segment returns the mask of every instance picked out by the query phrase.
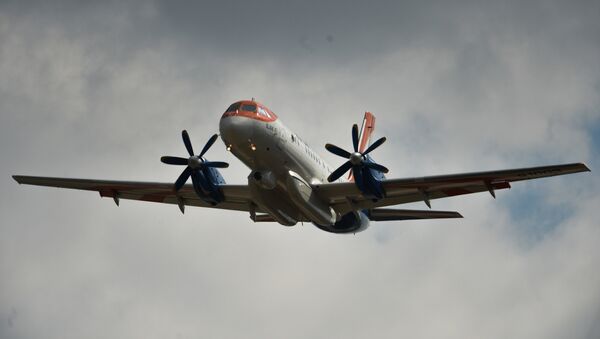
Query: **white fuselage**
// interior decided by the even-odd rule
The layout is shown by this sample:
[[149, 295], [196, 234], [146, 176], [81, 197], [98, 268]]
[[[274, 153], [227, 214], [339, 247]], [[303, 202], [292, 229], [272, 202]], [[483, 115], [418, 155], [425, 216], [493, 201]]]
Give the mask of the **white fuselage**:
[[301, 221], [332, 224], [340, 217], [329, 207], [312, 194], [310, 186], [327, 182], [327, 177], [331, 172], [331, 168], [305, 142], [289, 129], [278, 119], [274, 121], [263, 121], [241, 116], [224, 116], [220, 122], [220, 131], [221, 137], [227, 148], [252, 171], [248, 178], [253, 198], [259, 209], [269, 214], [282, 224], [291, 226]]

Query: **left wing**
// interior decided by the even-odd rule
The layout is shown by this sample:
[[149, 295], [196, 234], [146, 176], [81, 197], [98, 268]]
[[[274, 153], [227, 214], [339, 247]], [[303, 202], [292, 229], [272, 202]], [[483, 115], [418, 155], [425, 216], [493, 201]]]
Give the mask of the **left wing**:
[[525, 180], [590, 171], [588, 167], [581, 163], [493, 171], [399, 179], [382, 180], [382, 185], [386, 195], [383, 199], [373, 200], [365, 198], [354, 182], [342, 183], [332, 183], [316, 185], [313, 187], [318, 195], [327, 202], [337, 211], [343, 214], [354, 210], [365, 209], [423, 201], [430, 207], [430, 200], [466, 194], [489, 191], [495, 198], [495, 190], [510, 188], [510, 183]]
[[243, 211], [250, 211], [252, 206], [256, 209], [252, 212], [262, 212], [258, 207], [254, 207], [249, 190], [247, 185], [223, 185], [218, 187], [223, 191], [225, 201], [214, 206], [199, 198], [196, 194], [191, 184], [184, 185], [176, 194], [171, 183], [139, 182], [61, 178], [25, 176], [12, 176], [20, 184], [24, 184], [94, 191], [99, 192], [101, 197], [112, 197], [118, 205], [120, 199], [125, 199], [164, 203], [179, 205], [182, 210], [184, 205]]

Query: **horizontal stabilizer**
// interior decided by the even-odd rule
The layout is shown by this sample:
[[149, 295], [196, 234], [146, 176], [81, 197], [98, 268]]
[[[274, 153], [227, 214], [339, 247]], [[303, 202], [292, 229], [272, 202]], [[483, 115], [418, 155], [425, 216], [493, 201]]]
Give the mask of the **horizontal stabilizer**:
[[369, 219], [372, 221], [383, 221], [406, 220], [429, 219], [452, 218], [464, 218], [460, 213], [453, 211], [430, 211], [398, 209], [387, 209], [381, 208], [379, 209], [374, 209], [370, 210], [369, 215]]
[[253, 219], [254, 222], [276, 222], [276, 221], [271, 215], [267, 214], [256, 214], [254, 218]]

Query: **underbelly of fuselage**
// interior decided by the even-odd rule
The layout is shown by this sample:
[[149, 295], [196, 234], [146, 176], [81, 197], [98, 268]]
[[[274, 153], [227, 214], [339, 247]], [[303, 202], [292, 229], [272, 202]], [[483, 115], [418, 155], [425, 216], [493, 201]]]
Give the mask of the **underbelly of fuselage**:
[[[269, 214], [281, 224], [289, 226], [295, 225], [299, 221], [309, 221], [316, 222], [315, 217], [321, 223], [326, 220], [335, 222], [335, 215], [327, 217], [331, 212], [328, 208], [320, 215], [315, 216], [312, 210], [315, 206], [306, 206], [311, 204], [307, 197], [305, 202], [302, 193], [294, 194], [289, 189], [296, 190], [298, 180], [302, 181], [300, 189], [306, 190], [306, 186], [323, 181], [327, 174], [324, 163], [322, 169], [316, 164], [306, 159], [307, 146], [295, 139], [291, 131], [279, 121], [267, 122], [241, 117], [224, 117], [220, 124], [221, 137], [227, 148], [251, 170], [248, 182], [253, 199], [259, 209]], [[290, 179], [291, 174], [297, 181]]]

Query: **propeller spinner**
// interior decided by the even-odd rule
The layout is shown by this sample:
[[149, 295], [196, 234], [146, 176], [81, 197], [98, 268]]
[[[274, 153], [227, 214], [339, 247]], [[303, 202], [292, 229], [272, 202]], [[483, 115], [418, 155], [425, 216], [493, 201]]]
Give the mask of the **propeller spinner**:
[[214, 143], [219, 136], [215, 133], [206, 143], [199, 155], [194, 155], [193, 148], [188, 134], [186, 130], [182, 130], [182, 139], [190, 157], [186, 159], [181, 157], [165, 156], [161, 157], [161, 161], [166, 164], [172, 165], [187, 166], [175, 182], [174, 187], [175, 191], [179, 191], [187, 181], [194, 171], [199, 171], [208, 168], [226, 168], [230, 165], [226, 162], [212, 161], [208, 161], [203, 158], [203, 156]]
[[327, 180], [332, 183], [343, 175], [349, 170], [359, 170], [365, 167], [379, 171], [387, 174], [389, 170], [385, 167], [379, 164], [370, 161], [366, 161], [366, 155], [380, 146], [386, 141], [385, 137], [380, 138], [371, 145], [363, 152], [359, 152], [358, 147], [359, 140], [358, 131], [358, 127], [355, 123], [352, 128], [352, 139], [354, 152], [349, 152], [339, 147], [329, 143], [325, 146], [327, 150], [334, 154], [347, 159], [347, 161], [334, 171], [330, 175]]

